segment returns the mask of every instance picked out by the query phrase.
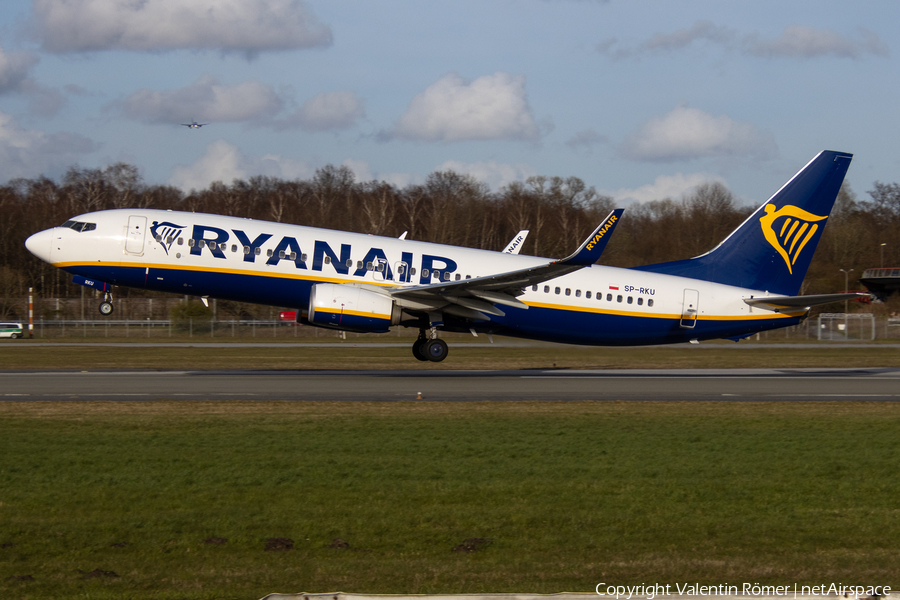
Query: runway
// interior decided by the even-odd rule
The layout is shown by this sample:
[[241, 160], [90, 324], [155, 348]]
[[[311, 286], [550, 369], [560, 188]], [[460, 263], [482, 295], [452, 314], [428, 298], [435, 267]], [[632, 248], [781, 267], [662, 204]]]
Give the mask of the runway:
[[891, 368], [862, 369], [613, 370], [401, 371], [318, 371], [252, 370], [210, 371], [92, 371], [0, 372], [0, 401], [91, 400], [121, 401], [196, 400], [365, 401], [387, 402], [406, 401], [632, 401], [865, 401], [900, 402], [900, 369]]

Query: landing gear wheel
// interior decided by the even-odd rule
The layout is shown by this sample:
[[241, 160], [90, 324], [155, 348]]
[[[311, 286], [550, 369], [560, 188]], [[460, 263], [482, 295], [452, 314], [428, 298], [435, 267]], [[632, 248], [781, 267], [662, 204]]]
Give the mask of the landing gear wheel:
[[414, 343], [412, 347], [412, 351], [415, 358], [420, 361], [429, 361], [428, 357], [424, 354], [423, 348], [424, 344], [430, 340], [424, 339], [417, 339]]
[[427, 359], [433, 362], [439, 362], [445, 359], [448, 354], [448, 345], [441, 339], [431, 339], [426, 342], [423, 347], [424, 354], [427, 356]]
[[113, 304], [107, 301], [103, 301], [99, 306], [99, 312], [104, 316], [108, 316], [112, 314], [114, 309]]

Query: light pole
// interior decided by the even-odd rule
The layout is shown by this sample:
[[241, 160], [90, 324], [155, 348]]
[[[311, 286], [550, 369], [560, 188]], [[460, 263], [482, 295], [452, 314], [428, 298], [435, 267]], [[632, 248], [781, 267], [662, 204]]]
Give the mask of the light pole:
[[884, 249], [886, 245], [886, 243], [882, 243], [880, 244], [881, 254], [881, 268], [885, 268], [883, 267], [884, 261]]
[[[846, 270], [842, 269], [838, 269], [845, 274], [845, 288], [844, 292], [847, 293], [848, 291], [848, 282], [849, 272], [853, 272], [855, 270], [853, 269]], [[848, 312], [848, 300], [845, 300], [845, 316]]]

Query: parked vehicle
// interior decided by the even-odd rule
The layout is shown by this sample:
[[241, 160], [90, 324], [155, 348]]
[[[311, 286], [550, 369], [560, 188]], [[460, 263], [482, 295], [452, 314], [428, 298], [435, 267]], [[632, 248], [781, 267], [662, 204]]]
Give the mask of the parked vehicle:
[[9, 338], [14, 339], [21, 338], [23, 335], [22, 323], [0, 323], [0, 338]]

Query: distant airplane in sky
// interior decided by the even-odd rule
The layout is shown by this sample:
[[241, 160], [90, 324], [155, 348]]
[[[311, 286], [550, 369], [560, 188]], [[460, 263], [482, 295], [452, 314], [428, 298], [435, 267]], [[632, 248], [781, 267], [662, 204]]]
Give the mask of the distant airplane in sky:
[[25, 244], [34, 255], [74, 275], [73, 282], [105, 292], [101, 313], [112, 313], [110, 286], [115, 285], [297, 309], [297, 320], [306, 325], [356, 332], [384, 332], [397, 325], [420, 330], [412, 352], [418, 360], [442, 361], [448, 354], [447, 344], [437, 337], [437, 330], [493, 334], [573, 344], [622, 346], [690, 342], [720, 338], [736, 340], [764, 331], [797, 324], [807, 317], [811, 306], [867, 296], [860, 293], [797, 295], [853, 155], [823, 150], [711, 252], [695, 258], [627, 269], [596, 265], [624, 210], [614, 209], [569, 257], [557, 260], [516, 254], [527, 231], [520, 232], [503, 253], [415, 241], [217, 215], [132, 208], [101, 211], [75, 216], [61, 226], [33, 234]]
[[198, 123], [195, 121], [190, 122], [192, 123], [185, 123], [181, 124], [189, 128], [196, 129], [202, 128], [201, 127], [210, 124], [208, 123]]

